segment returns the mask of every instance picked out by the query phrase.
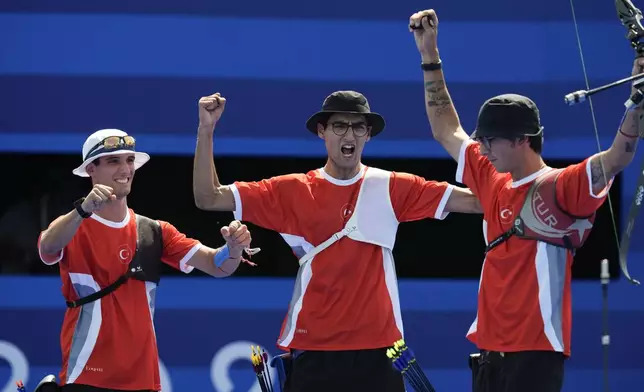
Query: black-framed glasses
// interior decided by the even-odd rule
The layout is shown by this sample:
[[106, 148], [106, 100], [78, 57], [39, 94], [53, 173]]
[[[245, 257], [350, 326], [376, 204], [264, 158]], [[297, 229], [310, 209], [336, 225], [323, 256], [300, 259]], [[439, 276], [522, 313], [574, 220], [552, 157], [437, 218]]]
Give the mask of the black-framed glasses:
[[334, 122], [330, 124], [331, 126], [332, 132], [338, 136], [344, 136], [347, 132], [349, 128], [352, 128], [353, 132], [356, 137], [361, 137], [365, 136], [368, 132], [370, 127], [366, 123], [362, 122], [353, 123], [349, 122]]
[[119, 149], [134, 150], [136, 143], [134, 137], [127, 135], [129, 136], [111, 136], [106, 138], [102, 140], [98, 143], [90, 150], [85, 159], [87, 159], [99, 154], [100, 153], [107, 152]]

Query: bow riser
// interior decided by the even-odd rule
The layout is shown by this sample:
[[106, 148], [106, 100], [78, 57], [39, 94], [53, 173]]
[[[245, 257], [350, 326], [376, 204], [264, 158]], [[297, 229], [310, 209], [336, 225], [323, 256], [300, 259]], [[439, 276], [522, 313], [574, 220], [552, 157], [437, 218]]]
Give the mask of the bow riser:
[[615, 4], [618, 16], [622, 24], [627, 30], [626, 38], [630, 41], [632, 46], [636, 53], [636, 57], [644, 57], [644, 27], [641, 22], [643, 15], [641, 11], [629, 0], [615, 0]]

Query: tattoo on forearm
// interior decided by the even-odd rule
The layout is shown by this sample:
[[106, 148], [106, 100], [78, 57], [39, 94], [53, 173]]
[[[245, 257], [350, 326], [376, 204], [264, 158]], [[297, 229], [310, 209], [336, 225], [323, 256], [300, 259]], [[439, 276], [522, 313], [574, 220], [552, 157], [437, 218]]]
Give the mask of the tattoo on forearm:
[[438, 80], [436, 81], [429, 81], [425, 83], [426, 99], [427, 107], [436, 109], [436, 115], [439, 117], [446, 112], [450, 108], [451, 102], [450, 98], [445, 88], [445, 82], [442, 80]]
[[596, 184], [604, 183], [604, 174], [602, 168], [601, 161], [599, 157], [597, 157], [591, 160], [591, 180], [593, 185], [598, 185]]
[[626, 142], [625, 147], [625, 152], [627, 153], [631, 153], [635, 152], [635, 147], [636, 143], [634, 142]]

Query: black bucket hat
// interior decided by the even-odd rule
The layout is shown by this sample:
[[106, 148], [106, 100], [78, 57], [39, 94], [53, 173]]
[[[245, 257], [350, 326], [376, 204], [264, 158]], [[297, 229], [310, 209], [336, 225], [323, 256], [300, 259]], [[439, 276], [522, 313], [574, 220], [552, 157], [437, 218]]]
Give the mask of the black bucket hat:
[[372, 127], [371, 134], [372, 138], [384, 130], [386, 124], [384, 119], [379, 113], [371, 112], [369, 104], [366, 98], [363, 94], [353, 91], [336, 91], [327, 97], [323, 102], [321, 111], [314, 114], [307, 120], [306, 125], [307, 129], [317, 136], [317, 124], [331, 114], [336, 113], [343, 113], [360, 114], [365, 116], [367, 121], [368, 125]]
[[536, 136], [542, 133], [543, 128], [540, 122], [539, 110], [534, 102], [530, 99], [524, 96], [516, 94], [503, 94], [488, 99], [481, 107], [477, 121], [476, 129], [471, 136], [472, 139], [483, 137], [495, 137], [512, 138], [524, 136]]

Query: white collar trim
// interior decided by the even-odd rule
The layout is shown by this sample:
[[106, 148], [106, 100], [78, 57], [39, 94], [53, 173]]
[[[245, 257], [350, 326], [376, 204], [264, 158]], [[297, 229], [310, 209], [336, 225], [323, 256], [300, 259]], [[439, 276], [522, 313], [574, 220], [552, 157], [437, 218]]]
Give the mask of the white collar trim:
[[130, 212], [128, 208], [125, 218], [122, 221], [118, 222], [111, 221], [101, 217], [94, 213], [89, 217], [109, 227], [114, 228], [121, 228], [125, 227], [129, 223], [130, 217]]
[[516, 188], [523, 185], [533, 181], [538, 177], [540, 176], [551, 169], [551, 168], [547, 166], [530, 175], [519, 180], [515, 181], [512, 182], [512, 188]]
[[320, 168], [319, 170], [322, 176], [328, 181], [336, 185], [343, 186], [348, 186], [354, 184], [360, 180], [363, 176], [366, 169], [365, 165], [361, 164], [361, 167], [358, 173], [354, 177], [350, 179], [344, 180], [337, 179], [328, 174], [324, 169], [325, 168]]

